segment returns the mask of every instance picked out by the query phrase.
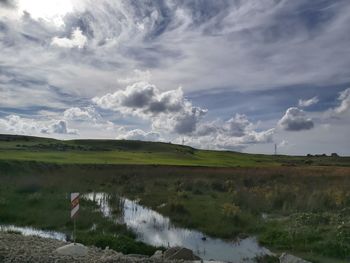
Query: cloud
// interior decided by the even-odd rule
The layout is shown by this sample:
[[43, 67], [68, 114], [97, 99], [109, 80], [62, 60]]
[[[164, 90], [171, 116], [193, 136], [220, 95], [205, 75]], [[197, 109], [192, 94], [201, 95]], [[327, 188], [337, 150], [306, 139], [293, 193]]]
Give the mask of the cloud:
[[9, 115], [4, 118], [0, 118], [0, 132], [5, 133], [24, 134], [29, 135], [52, 134], [63, 134], [78, 135], [78, 130], [68, 129], [66, 121], [62, 120], [55, 121], [37, 120], [27, 118], [23, 118], [17, 115]]
[[92, 121], [96, 122], [99, 119], [101, 119], [101, 117], [92, 106], [90, 106], [88, 107], [81, 108], [77, 107], [73, 107], [68, 109], [64, 111], [63, 115], [66, 120], [77, 121]]
[[159, 133], [155, 132], [146, 132], [140, 129], [136, 129], [128, 131], [125, 131], [125, 128], [123, 128], [118, 131], [120, 134], [117, 135], [116, 139], [134, 140], [149, 141], [160, 141], [161, 137]]
[[206, 114], [207, 110], [204, 110], [199, 107], [194, 107], [190, 104], [185, 103], [188, 105], [182, 109], [180, 111], [168, 114], [161, 114], [157, 116], [152, 118], [152, 128], [156, 130], [167, 131], [171, 133], [184, 134], [190, 134], [196, 131], [197, 125], [205, 114]]
[[303, 110], [299, 109], [295, 107], [288, 108], [284, 116], [279, 120], [278, 125], [282, 128], [287, 131], [295, 131], [308, 130], [313, 128], [314, 126], [312, 119], [308, 118]]
[[16, 1], [12, 0], [0, 0], [0, 7], [11, 8], [17, 7], [16, 6]]
[[128, 76], [119, 78], [117, 79], [118, 83], [125, 84], [130, 84], [138, 82], [149, 82], [151, 79], [151, 73], [149, 70], [143, 71], [138, 69], [134, 69], [131, 73], [128, 73]]
[[143, 82], [139, 82], [132, 85], [127, 86], [125, 90], [119, 90], [114, 93], [109, 93], [101, 97], [96, 97], [92, 99], [93, 102], [103, 109], [108, 109], [124, 113], [138, 115], [138, 116], [149, 115], [156, 115], [162, 113], [167, 113], [176, 112], [185, 107], [186, 102], [183, 97], [183, 93], [181, 88], [161, 93], [154, 85]]
[[259, 131], [255, 130], [258, 126], [249, 121], [246, 115], [242, 114], [234, 114], [236, 115], [226, 121], [218, 120], [210, 122], [204, 122], [199, 124], [195, 132], [190, 136], [186, 137], [186, 143], [200, 148], [215, 149], [227, 149], [240, 151], [245, 149], [248, 146], [252, 144], [263, 144], [272, 142], [275, 131], [275, 128]]
[[350, 108], [350, 88], [348, 88], [341, 92], [340, 93], [338, 99], [340, 101], [340, 105], [337, 107], [333, 109], [333, 111], [334, 113], [340, 115], [349, 112]]
[[132, 115], [151, 120], [153, 129], [166, 130], [181, 134], [187, 134], [194, 131], [199, 120], [206, 114], [207, 110], [198, 107], [194, 107], [191, 102], [185, 99], [181, 88], [164, 92], [159, 91], [156, 86], [143, 82], [138, 82], [114, 93], [109, 93], [101, 97], [96, 97], [92, 99], [95, 104], [104, 109], [107, 109], [119, 112], [125, 115]]
[[300, 106], [298, 107], [308, 107], [318, 103], [319, 101], [318, 97], [316, 96], [310, 99], [306, 100], [299, 99], [298, 105]]
[[62, 37], [64, 38], [54, 37], [52, 38], [51, 45], [60, 47], [65, 48], [75, 48], [75, 47], [80, 49], [84, 47], [87, 42], [87, 37], [84, 35], [83, 34], [80, 28], [76, 28], [72, 33], [70, 38]]
[[232, 118], [230, 119], [225, 123], [224, 128], [227, 132], [230, 135], [236, 137], [240, 137], [245, 135], [248, 130], [251, 130], [252, 126], [252, 123], [249, 122], [247, 116], [242, 114], [237, 114]]
[[281, 148], [288, 147], [290, 144], [288, 140], [282, 140], [281, 142], [277, 144], [278, 148]]
[[248, 147], [249, 145], [271, 143], [273, 140], [273, 136], [275, 133], [275, 129], [270, 129], [258, 132], [256, 131], [250, 131], [243, 135], [244, 136], [236, 137], [230, 136], [221, 131], [204, 136], [192, 136], [186, 137], [186, 144], [192, 145], [192, 146], [204, 149], [209, 149], [230, 150], [241, 151]]
[[60, 120], [56, 122], [49, 125], [47, 128], [45, 127], [41, 129], [41, 133], [56, 134], [71, 134], [75, 135], [78, 134], [77, 130], [68, 129], [66, 121], [62, 120]]

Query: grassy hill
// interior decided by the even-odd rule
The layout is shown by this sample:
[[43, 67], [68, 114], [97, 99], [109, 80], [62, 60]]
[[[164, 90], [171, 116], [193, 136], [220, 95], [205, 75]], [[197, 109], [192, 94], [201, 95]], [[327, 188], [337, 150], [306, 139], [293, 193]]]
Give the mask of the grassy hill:
[[168, 143], [121, 140], [58, 140], [47, 138], [13, 135], [0, 135], [0, 160], [35, 161], [39, 162], [65, 164], [125, 164], [160, 165], [204, 166], [215, 167], [243, 167], [268, 166], [325, 165], [350, 166], [350, 157], [335, 157], [319, 156], [317, 157], [272, 155], [248, 154], [229, 151], [218, 151], [200, 150], [185, 146]]

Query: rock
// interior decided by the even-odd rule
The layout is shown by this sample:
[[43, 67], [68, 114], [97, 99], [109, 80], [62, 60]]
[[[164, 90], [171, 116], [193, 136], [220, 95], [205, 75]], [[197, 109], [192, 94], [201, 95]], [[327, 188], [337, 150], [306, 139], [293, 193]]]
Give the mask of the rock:
[[56, 248], [56, 252], [61, 255], [72, 256], [86, 256], [88, 252], [88, 248], [81, 244], [77, 243], [72, 243], [58, 248], [57, 250]]
[[200, 258], [194, 254], [192, 250], [186, 248], [180, 247], [174, 247], [167, 249], [164, 253], [164, 258], [170, 260], [200, 260]]
[[159, 259], [163, 258], [163, 252], [161, 250], [157, 250], [151, 257], [153, 259]]
[[[176, 261], [163, 259], [161, 251], [155, 253], [156, 256], [160, 256], [160, 258], [151, 258], [138, 255], [125, 255], [111, 249], [105, 249], [103, 250], [94, 246], [85, 247], [79, 244], [70, 244], [63, 241], [43, 238], [35, 236], [26, 236], [8, 233], [0, 231], [0, 262], [3, 263], [186, 263], [183, 259]], [[66, 247], [81, 248], [87, 252], [86, 256], [80, 256], [63, 253], [59, 253], [58, 251], [62, 252], [62, 246]]]
[[133, 258], [137, 258], [141, 259], [144, 258], [148, 258], [148, 256], [147, 255], [137, 254], [129, 254], [126, 256]]
[[284, 253], [279, 257], [280, 263], [312, 263], [308, 261], [307, 261], [292, 255], [290, 254]]

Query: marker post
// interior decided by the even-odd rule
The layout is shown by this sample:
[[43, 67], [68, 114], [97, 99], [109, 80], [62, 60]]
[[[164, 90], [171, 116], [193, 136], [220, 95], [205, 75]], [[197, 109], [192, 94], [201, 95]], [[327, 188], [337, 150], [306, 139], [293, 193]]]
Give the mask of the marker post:
[[71, 193], [71, 219], [73, 219], [73, 226], [74, 224], [73, 233], [73, 241], [75, 245], [76, 239], [76, 218], [78, 214], [79, 208], [79, 193]]

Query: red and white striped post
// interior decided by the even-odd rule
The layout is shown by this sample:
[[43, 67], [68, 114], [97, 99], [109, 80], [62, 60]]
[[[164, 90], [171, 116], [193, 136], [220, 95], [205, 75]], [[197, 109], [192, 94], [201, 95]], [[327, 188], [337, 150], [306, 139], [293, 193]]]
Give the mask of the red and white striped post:
[[73, 240], [75, 244], [76, 236], [76, 218], [78, 214], [79, 208], [79, 193], [71, 193], [71, 220], [72, 218], [74, 222], [73, 239]]

